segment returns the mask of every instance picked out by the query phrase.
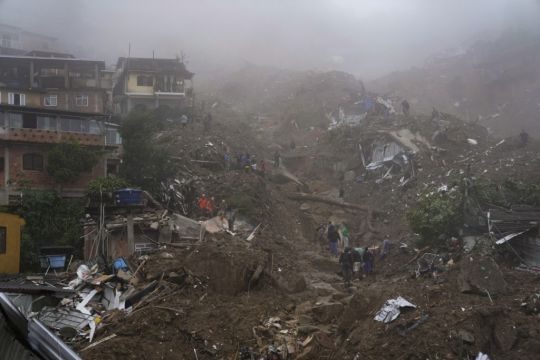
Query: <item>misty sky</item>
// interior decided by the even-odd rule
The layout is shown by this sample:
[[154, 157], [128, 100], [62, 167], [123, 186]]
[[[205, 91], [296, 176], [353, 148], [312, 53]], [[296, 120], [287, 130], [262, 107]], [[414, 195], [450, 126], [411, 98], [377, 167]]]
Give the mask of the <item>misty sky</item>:
[[58, 37], [78, 56], [104, 59], [110, 64], [119, 56], [127, 55], [129, 42], [132, 56], [151, 57], [154, 50], [157, 57], [173, 57], [182, 51], [186, 54], [191, 69], [199, 72], [211, 67], [228, 66], [247, 62], [293, 69], [344, 70], [365, 78], [380, 76], [390, 71], [422, 64], [425, 58], [435, 53], [468, 45], [475, 40], [493, 38], [508, 28], [523, 28], [540, 32], [540, 2], [536, 0], [190, 0], [0, 0], [0, 22], [21, 27], [33, 31]]

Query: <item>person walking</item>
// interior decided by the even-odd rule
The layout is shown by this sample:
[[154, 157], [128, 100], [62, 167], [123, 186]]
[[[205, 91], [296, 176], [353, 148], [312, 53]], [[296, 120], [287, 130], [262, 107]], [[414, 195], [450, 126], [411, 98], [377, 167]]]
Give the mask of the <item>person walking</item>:
[[281, 157], [280, 153], [276, 149], [276, 152], [274, 154], [274, 167], [280, 167]]
[[367, 247], [365, 247], [364, 250], [363, 258], [364, 268], [364, 273], [366, 276], [371, 274], [373, 273], [374, 263], [374, 256], [372, 251]]
[[339, 234], [337, 230], [335, 225], [330, 222], [329, 221], [327, 232], [327, 236], [329, 244], [329, 249], [332, 254], [337, 257], [338, 255], [338, 250]]
[[383, 259], [389, 254], [391, 242], [390, 243], [389, 235], [386, 235], [386, 236], [383, 241], [382, 246], [382, 248], [380, 258]]
[[340, 227], [341, 249], [342, 247], [343, 251], [344, 249], [349, 247], [350, 245], [350, 232], [348, 228], [345, 223], [341, 223], [343, 224]]
[[344, 280], [345, 284], [345, 288], [349, 288], [351, 285], [352, 276], [353, 268], [353, 261], [354, 263], [353, 255], [350, 248], [346, 247], [343, 252], [340, 256], [339, 261], [342, 267], [342, 273]]

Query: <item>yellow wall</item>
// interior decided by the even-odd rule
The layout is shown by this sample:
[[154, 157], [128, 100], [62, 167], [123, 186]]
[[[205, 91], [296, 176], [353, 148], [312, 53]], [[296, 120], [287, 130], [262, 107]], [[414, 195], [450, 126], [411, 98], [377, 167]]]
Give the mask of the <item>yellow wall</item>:
[[140, 75], [147, 75], [149, 74], [132, 72], [133, 73], [129, 73], [128, 80], [127, 88], [127, 92], [134, 93], [139, 93], [153, 95], [154, 93], [154, 87], [152, 86], [137, 86], [137, 76]]
[[25, 223], [23, 219], [15, 215], [6, 213], [0, 213], [0, 226], [6, 228], [6, 252], [1, 254], [0, 255], [0, 273], [19, 273], [20, 257], [21, 226]]

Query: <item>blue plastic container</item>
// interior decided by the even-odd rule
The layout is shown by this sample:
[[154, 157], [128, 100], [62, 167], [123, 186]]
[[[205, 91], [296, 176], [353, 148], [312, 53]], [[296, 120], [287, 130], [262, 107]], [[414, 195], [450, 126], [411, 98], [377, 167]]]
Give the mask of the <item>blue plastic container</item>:
[[143, 194], [142, 190], [129, 188], [125, 188], [127, 189], [122, 189], [114, 192], [115, 204], [120, 206], [131, 205], [139, 205], [143, 204]]
[[129, 268], [124, 259], [123, 258], [119, 258], [114, 261], [113, 265], [116, 270], [121, 270], [119, 269], [125, 270], [129, 270]]

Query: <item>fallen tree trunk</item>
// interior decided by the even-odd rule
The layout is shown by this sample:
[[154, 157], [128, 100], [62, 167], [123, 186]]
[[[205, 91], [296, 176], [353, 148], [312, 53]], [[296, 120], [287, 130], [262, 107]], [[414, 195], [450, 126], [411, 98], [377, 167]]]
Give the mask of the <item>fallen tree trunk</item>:
[[288, 193], [288, 198], [292, 200], [308, 201], [319, 202], [340, 207], [354, 209], [363, 211], [367, 212], [371, 212], [370, 207], [366, 206], [344, 202], [337, 201], [332, 199], [320, 196], [304, 193]]
[[364, 206], [356, 204], [337, 201], [325, 197], [304, 193], [288, 193], [288, 198], [292, 200], [308, 201], [319, 202], [327, 204], [344, 208], [353, 209], [362, 211], [366, 213], [364, 222], [362, 222], [361, 230], [359, 235], [362, 236], [367, 232], [366, 227], [369, 232], [374, 233], [379, 233], [374, 227], [371, 222], [372, 217], [373, 213], [372, 209], [368, 206]]

